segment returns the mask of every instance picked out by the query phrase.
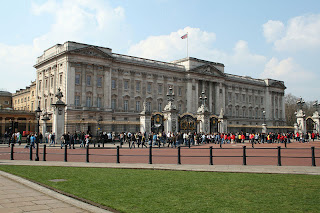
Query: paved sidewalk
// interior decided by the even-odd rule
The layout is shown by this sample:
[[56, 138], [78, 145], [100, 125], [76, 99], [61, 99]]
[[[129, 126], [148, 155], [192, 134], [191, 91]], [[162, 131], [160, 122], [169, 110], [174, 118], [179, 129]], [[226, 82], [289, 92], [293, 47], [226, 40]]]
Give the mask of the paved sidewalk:
[[151, 169], [168, 170], [191, 171], [216, 172], [230, 172], [253, 173], [258, 173], [281, 174], [297, 174], [316, 175], [320, 175], [320, 167], [304, 166], [272, 166], [268, 165], [264, 166], [234, 165], [195, 165], [185, 164], [181, 165], [175, 164], [141, 164], [143, 163], [136, 164], [120, 163], [122, 164], [112, 163], [97, 163], [75, 162], [49, 161], [33, 161], [13, 160], [15, 161], [7, 160], [0, 160], [0, 164], [7, 165], [20, 165], [43, 166], [52, 166], [75, 167], [86, 167], [109, 168], [117, 168], [140, 169]]
[[[40, 213], [53, 212], [109, 212], [99, 208], [82, 202], [60, 194], [34, 183], [13, 175], [0, 171], [0, 213], [19, 212], [36, 212]], [[64, 162], [54, 161], [26, 161], [16, 160], [12, 161], [8, 160], [0, 160], [0, 165], [21, 165], [44, 166], [86, 167], [109, 168], [149, 169], [171, 170], [190, 171], [221, 172], [263, 173], [278, 174], [295, 174], [320, 175], [320, 167], [292, 166], [253, 166], [231, 165], [187, 165], [165, 164], [127, 164], [105, 163]]]
[[18, 213], [22, 212], [35, 213], [72, 213], [95, 212], [110, 212], [82, 202], [81, 202], [53, 191], [34, 183], [19, 177], [0, 171], [0, 213]]

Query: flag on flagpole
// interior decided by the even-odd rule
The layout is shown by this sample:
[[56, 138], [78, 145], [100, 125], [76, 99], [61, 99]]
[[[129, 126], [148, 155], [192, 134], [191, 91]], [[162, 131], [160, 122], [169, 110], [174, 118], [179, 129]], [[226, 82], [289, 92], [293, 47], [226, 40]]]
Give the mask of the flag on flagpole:
[[188, 34], [184, 34], [186, 35], [181, 36], [181, 39], [184, 39], [188, 37]]

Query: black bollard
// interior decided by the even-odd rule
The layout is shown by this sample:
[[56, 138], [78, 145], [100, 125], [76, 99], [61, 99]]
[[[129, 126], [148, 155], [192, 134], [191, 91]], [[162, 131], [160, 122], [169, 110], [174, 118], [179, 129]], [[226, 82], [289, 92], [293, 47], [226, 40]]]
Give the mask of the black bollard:
[[210, 165], [213, 165], [213, 148], [214, 147], [210, 146]]
[[312, 166], [316, 166], [315, 155], [315, 147], [311, 147], [312, 157]]
[[33, 148], [31, 144], [30, 145], [30, 161], [34, 160], [33, 159], [33, 155], [32, 157], [33, 154], [33, 152], [32, 148]]
[[14, 144], [11, 144], [11, 160], [14, 160]]
[[64, 159], [65, 162], [67, 162], [67, 153], [68, 145], [65, 145]]
[[243, 146], [243, 165], [247, 165], [246, 158], [247, 157], [246, 154], [246, 146]]
[[152, 147], [150, 144], [149, 149], [149, 164], [152, 164]]
[[220, 141], [220, 148], [222, 148], [222, 141]]
[[89, 163], [89, 143], [86, 147], [86, 162]]
[[120, 163], [120, 152], [119, 154], [120, 150], [119, 152], [119, 146], [117, 146], [117, 163]]
[[39, 161], [39, 142], [37, 142], [36, 145], [36, 152], [35, 161]]
[[190, 149], [191, 143], [190, 139], [188, 145], [189, 147]]
[[281, 166], [281, 147], [279, 146], [277, 147], [278, 151], [278, 158], [277, 156], [278, 160], [278, 166]]
[[254, 148], [254, 142], [252, 140], [252, 148]]
[[46, 145], [44, 145], [43, 148], [43, 161], [46, 161]]
[[181, 164], [181, 148], [179, 145], [178, 150], [178, 164]]

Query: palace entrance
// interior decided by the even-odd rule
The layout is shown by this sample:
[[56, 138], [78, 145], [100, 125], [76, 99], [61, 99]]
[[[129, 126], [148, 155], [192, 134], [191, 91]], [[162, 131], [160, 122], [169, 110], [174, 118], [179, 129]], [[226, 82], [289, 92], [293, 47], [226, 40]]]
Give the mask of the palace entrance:
[[185, 114], [178, 117], [178, 124], [179, 128], [178, 131], [181, 132], [187, 132], [187, 133], [191, 132], [193, 133], [197, 131], [197, 118], [190, 114]]
[[214, 133], [218, 132], [218, 118], [215, 116], [211, 116], [210, 119], [210, 133]]
[[315, 128], [315, 123], [311, 117], [308, 117], [306, 120], [306, 129], [308, 133], [310, 133], [314, 132]]
[[151, 131], [155, 133], [163, 132], [164, 130], [164, 115], [161, 113], [154, 113], [151, 117]]

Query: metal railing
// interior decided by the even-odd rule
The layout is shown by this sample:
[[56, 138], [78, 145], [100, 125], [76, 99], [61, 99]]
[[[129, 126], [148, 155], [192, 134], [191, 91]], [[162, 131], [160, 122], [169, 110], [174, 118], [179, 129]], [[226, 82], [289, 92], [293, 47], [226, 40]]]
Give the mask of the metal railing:
[[[118, 147], [96, 147], [88, 145], [81, 150], [85, 150], [85, 153], [68, 153], [68, 145], [64, 145], [64, 153], [58, 153], [48, 152], [46, 144], [44, 144], [38, 155], [42, 155], [42, 160], [46, 161], [48, 155], [64, 155], [64, 161], [67, 162], [70, 156], [85, 156], [85, 162], [90, 162], [90, 157], [93, 156], [112, 157], [116, 163], [120, 163], [120, 159], [123, 157], [149, 157], [149, 164], [153, 163], [153, 157], [168, 158], [177, 158], [177, 164], [181, 164], [182, 158], [207, 158], [208, 165], [214, 165], [214, 160], [218, 158], [242, 158], [242, 165], [247, 165], [247, 158], [277, 158], [277, 166], [282, 166], [282, 158], [301, 159], [310, 159], [311, 166], [316, 166], [316, 159], [319, 159], [320, 157], [316, 157], [315, 150], [320, 150], [319, 148], [312, 147], [310, 148], [283, 148], [280, 146], [276, 147], [262, 148], [255, 148], [253, 147], [249, 148], [248, 149], [246, 145], [241, 148], [223, 148], [220, 143], [220, 147], [214, 148], [211, 145], [209, 148], [195, 147], [191, 148], [190, 144], [187, 146], [176, 146], [177, 154], [173, 154], [169, 155], [165, 151], [169, 149], [165, 147], [156, 146], [149, 146], [148, 149], [149, 149], [148, 154], [136, 154], [138, 153], [123, 154], [121, 150], [133, 150], [131, 148], [116, 146]], [[26, 152], [16, 151], [13, 143], [10, 147], [0, 149], [0, 154], [10, 154], [10, 160], [14, 160], [14, 156], [17, 154], [27, 154]], [[282, 154], [282, 150], [310, 150], [309, 156], [290, 156]], [[277, 155], [248, 155], [247, 152], [249, 150], [274, 150]], [[213, 155], [213, 151], [219, 152], [223, 150], [242, 150], [241, 153], [243, 154], [233, 155]], [[201, 155], [181, 155], [186, 150], [205, 150]], [[110, 154], [98, 154], [93, 152], [98, 149], [103, 150], [114, 150], [114, 153]], [[35, 153], [34, 152], [34, 147], [30, 146], [29, 149], [29, 160], [32, 161]], [[154, 154], [153, 149], [160, 150], [164, 153], [158, 154]], [[2, 151], [1, 149], [10, 149], [10, 151]], [[70, 150], [72, 145], [69, 145]], [[134, 150], [138, 150], [138, 148], [134, 149]]]

